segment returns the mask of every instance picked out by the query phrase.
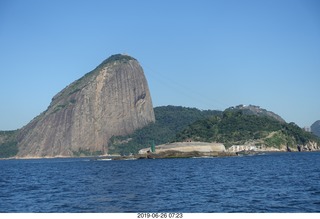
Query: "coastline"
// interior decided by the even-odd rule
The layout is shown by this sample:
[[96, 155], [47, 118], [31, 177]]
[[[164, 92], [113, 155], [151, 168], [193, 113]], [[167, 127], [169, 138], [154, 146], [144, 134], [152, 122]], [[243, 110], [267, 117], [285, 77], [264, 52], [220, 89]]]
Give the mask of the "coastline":
[[68, 156], [59, 156], [51, 157], [47, 156], [43, 157], [20, 157], [0, 158], [0, 160], [27, 160], [50, 159], [88, 159], [93, 161], [98, 160], [115, 160], [113, 161], [122, 160], [129, 160], [150, 159], [165, 159], [188, 158], [213, 158], [232, 157], [255, 156], [260, 155], [282, 153], [305, 153], [320, 152], [319, 150], [315, 151], [300, 151], [302, 152], [296, 151], [276, 151], [272, 150], [268, 151], [269, 150], [263, 151], [250, 151], [228, 152], [229, 151], [220, 152], [204, 153], [196, 151], [187, 152], [183, 152], [171, 150], [159, 153], [138, 154], [132, 155], [123, 156], [119, 155], [112, 155], [90, 156], [81, 156], [77, 157], [73, 156], [74, 157]]

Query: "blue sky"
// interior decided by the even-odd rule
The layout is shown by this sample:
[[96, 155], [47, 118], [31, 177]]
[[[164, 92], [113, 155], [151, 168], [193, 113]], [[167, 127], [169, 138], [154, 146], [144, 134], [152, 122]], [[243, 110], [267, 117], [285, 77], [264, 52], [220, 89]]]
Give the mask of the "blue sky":
[[142, 1], [56, 0], [0, 0], [0, 130], [8, 130], [20, 128], [47, 108], [53, 96], [69, 84], [94, 68], [111, 55], [124, 52], [138, 59], [144, 70], [148, 81], [154, 106], [171, 105], [178, 105], [203, 109], [214, 109], [223, 110], [228, 107], [243, 104], [259, 105], [278, 114], [288, 122], [294, 122], [300, 126], [309, 126], [320, 118], [319, 86], [320, 78], [320, 0], [199, 0], [195, 1], [181, 0]]

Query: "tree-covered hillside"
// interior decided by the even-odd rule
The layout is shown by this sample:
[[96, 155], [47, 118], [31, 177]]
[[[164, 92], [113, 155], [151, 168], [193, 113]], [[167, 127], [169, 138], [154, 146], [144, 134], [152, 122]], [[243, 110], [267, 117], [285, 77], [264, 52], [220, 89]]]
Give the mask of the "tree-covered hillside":
[[262, 144], [266, 146], [279, 148], [285, 146], [295, 148], [299, 145], [305, 145], [310, 141], [314, 141], [320, 143], [319, 138], [312, 134], [305, 131], [293, 123], [284, 123], [272, 117], [266, 116], [248, 115], [239, 110], [229, 111], [231, 110], [225, 110], [222, 116], [215, 116], [210, 118], [197, 121], [190, 125], [181, 132], [177, 134], [175, 141], [183, 141], [188, 140], [210, 142], [219, 142], [224, 143], [226, 147], [228, 147], [234, 144], [244, 144], [247, 142], [253, 141], [257, 144]]
[[189, 125], [198, 120], [205, 119], [214, 116], [221, 116], [223, 112], [214, 110], [201, 110], [194, 108], [190, 108], [178, 106], [163, 106], [159, 107], [155, 107], [154, 111], [156, 119], [156, 122], [136, 131], [132, 135], [126, 136], [116, 136], [112, 137], [109, 143], [109, 149], [108, 153], [115, 153], [124, 154], [137, 153], [141, 148], [145, 148], [150, 146], [153, 141], [156, 145], [171, 142], [175, 139], [176, 134], [184, 129]]
[[17, 130], [13, 130], [15, 131], [0, 131], [0, 158], [6, 158], [15, 156], [17, 154], [18, 150], [16, 138]]

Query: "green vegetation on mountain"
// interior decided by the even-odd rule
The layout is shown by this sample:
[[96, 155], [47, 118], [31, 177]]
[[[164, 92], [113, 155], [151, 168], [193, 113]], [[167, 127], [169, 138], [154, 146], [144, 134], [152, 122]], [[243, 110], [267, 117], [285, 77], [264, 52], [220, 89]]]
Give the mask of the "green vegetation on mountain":
[[118, 61], [122, 62], [126, 62], [132, 60], [136, 60], [136, 59], [128, 55], [122, 54], [116, 54], [111, 56], [101, 63], [101, 65], [105, 65], [109, 63]]
[[197, 121], [190, 125], [185, 129], [176, 135], [175, 141], [184, 141], [188, 140], [208, 142], [219, 142], [224, 143], [227, 148], [233, 145], [239, 145], [254, 141], [257, 144], [279, 148], [282, 146], [286, 146], [294, 148], [298, 145], [305, 145], [310, 141], [314, 141], [320, 144], [320, 140], [314, 135], [305, 131], [293, 123], [285, 123], [269, 116], [262, 116], [246, 114], [239, 110], [225, 110], [222, 116], [215, 116], [210, 118]]
[[17, 130], [13, 130], [15, 131], [0, 131], [0, 158], [6, 158], [15, 156], [18, 152], [17, 142], [16, 138]]
[[141, 148], [149, 147], [152, 143], [152, 141], [157, 145], [166, 143], [174, 141], [176, 133], [180, 132], [189, 125], [198, 120], [208, 118], [215, 115], [220, 115], [223, 113], [220, 111], [210, 110], [206, 110], [202, 111], [198, 109], [194, 108], [190, 108], [178, 106], [162, 106], [160, 107], [155, 107], [154, 110], [156, 122], [136, 131], [132, 134], [128, 136], [116, 136], [112, 137], [109, 143], [109, 149], [108, 153], [125, 154], [137, 153]]
[[272, 112], [254, 105], [237, 105], [239, 106], [231, 107], [227, 108], [225, 111], [237, 112], [240, 111], [244, 114], [247, 115], [253, 115], [270, 117], [280, 122], [286, 123], [285, 122], [285, 120], [283, 119], [278, 115]]

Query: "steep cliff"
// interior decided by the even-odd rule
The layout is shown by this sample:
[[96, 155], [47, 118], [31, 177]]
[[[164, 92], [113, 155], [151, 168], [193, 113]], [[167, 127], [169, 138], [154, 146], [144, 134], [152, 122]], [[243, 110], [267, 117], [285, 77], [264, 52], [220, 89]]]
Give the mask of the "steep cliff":
[[126, 55], [113, 55], [102, 63], [96, 68], [68, 86], [52, 98], [52, 101], [46, 111], [42, 113], [21, 129], [18, 135], [18, 157], [38, 157], [71, 156], [78, 155], [83, 152], [88, 153], [107, 153], [108, 149], [108, 141], [114, 135], [126, 135], [155, 121], [154, 113], [150, 94], [147, 82], [142, 69], [138, 61], [131, 57]]

